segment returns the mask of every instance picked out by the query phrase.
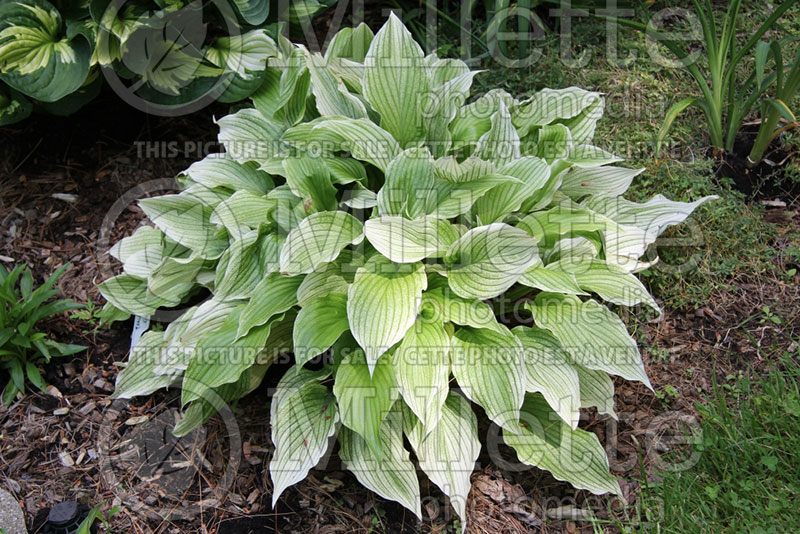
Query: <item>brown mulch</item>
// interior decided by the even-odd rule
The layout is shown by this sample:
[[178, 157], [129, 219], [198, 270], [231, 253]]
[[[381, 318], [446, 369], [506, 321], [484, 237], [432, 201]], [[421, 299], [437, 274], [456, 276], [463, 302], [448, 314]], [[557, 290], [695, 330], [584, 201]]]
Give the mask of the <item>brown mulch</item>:
[[[43, 521], [50, 505], [75, 498], [89, 505], [122, 505], [112, 522], [119, 532], [255, 532], [448, 532], [454, 515], [443, 495], [430, 482], [422, 481], [424, 521], [420, 522], [398, 504], [383, 500], [358, 485], [352, 475], [343, 471], [334, 452], [323, 469], [313, 470], [305, 481], [287, 490], [273, 510], [271, 484], [266, 468], [272, 453], [268, 423], [268, 390], [274, 379], [233, 408], [239, 435], [231, 435], [222, 418], [215, 418], [190, 440], [191, 447], [171, 441], [165, 429], [179, 404], [175, 392], [161, 392], [148, 399], [112, 403], [110, 399], [118, 362], [125, 361], [131, 324], [99, 330], [86, 321], [70, 320], [66, 314], [44, 325], [56, 339], [88, 345], [88, 351], [47, 366], [46, 381], [54, 386], [46, 393], [33, 393], [10, 406], [0, 406], [0, 482], [22, 501], [32, 533]], [[658, 397], [641, 385], [617, 381], [617, 421], [587, 411], [582, 427], [596, 432], [609, 450], [612, 472], [620, 478], [623, 499], [598, 498], [574, 489], [537, 469], [505, 470], [493, 466], [484, 453], [479, 460], [468, 505], [472, 533], [593, 532], [588, 516], [607, 520], [623, 518], [635, 507], [642, 482], [655, 475], [674, 428], [696, 415], [695, 405], [711, 393], [712, 384], [740, 371], [762, 373], [770, 369], [797, 338], [800, 289], [795, 283], [758, 272], [732, 281], [698, 310], [668, 310], [658, 322], [648, 323], [631, 316], [656, 393], [671, 384], [678, 394]], [[0, 129], [0, 259], [6, 265], [23, 262], [31, 266], [39, 283], [65, 261], [73, 264], [59, 283], [66, 297], [102, 305], [95, 283], [107, 276], [100, 233], [105, 215], [125, 192], [140, 183], [172, 177], [198, 157], [138, 157], [136, 141], [214, 140], [209, 116], [167, 119], [127, 116], [118, 119], [126, 130], [92, 131], [105, 103], [82, 119], [36, 118], [15, 128]], [[110, 242], [130, 233], [143, 219], [137, 207], [127, 206], [112, 226]], [[800, 225], [797, 206], [766, 214], [777, 224], [797, 229]], [[141, 454], [181, 466], [167, 473], [147, 473]], [[781, 326], [764, 319], [762, 307], [767, 305], [784, 320]], [[118, 502], [121, 487], [134, 486], [128, 501]], [[41, 147], [64, 147], [64, 139], [71, 139], [69, 148], [50, 153]], [[154, 510], [171, 512], [168, 521], [153, 515]], [[231, 464], [236, 467], [232, 479], [222, 477]]]

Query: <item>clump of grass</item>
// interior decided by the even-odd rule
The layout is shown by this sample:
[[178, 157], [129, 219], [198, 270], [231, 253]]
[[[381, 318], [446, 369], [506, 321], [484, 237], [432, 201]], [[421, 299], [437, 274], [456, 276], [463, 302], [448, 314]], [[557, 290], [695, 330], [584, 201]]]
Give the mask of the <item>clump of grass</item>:
[[729, 376], [724, 384], [714, 384], [712, 397], [707, 406], [699, 407], [703, 434], [701, 456], [694, 468], [685, 471], [663, 473], [661, 482], [647, 486], [644, 495], [645, 506], [657, 508], [659, 532], [668, 533], [738, 534], [742, 532], [772, 534], [795, 532], [800, 521], [800, 436], [797, 430], [800, 420], [800, 349], [796, 354], [785, 358], [776, 370], [765, 376]]

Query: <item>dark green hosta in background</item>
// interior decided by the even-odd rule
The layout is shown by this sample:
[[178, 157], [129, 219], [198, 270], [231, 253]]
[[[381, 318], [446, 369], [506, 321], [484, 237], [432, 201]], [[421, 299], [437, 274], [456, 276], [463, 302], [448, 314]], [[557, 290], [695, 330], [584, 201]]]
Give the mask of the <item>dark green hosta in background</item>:
[[98, 95], [102, 85], [102, 68], [111, 69], [120, 82], [120, 86], [137, 98], [157, 106], [182, 106], [206, 97], [234, 103], [246, 98], [262, 85], [269, 59], [282, 60], [281, 45], [276, 43], [279, 26], [269, 23], [279, 17], [289, 23], [306, 23], [315, 14], [330, 5], [330, 1], [304, 0], [288, 2], [288, 12], [277, 14], [282, 3], [276, 0], [217, 0], [209, 2], [174, 0], [67, 0], [51, 2], [44, 0], [0, 0], [0, 126], [17, 122], [28, 116], [33, 108], [32, 101], [38, 102], [44, 111], [61, 115], [70, 114]]
[[[593, 406], [614, 417], [612, 374], [650, 386], [638, 349], [620, 318], [600, 302], [659, 307], [633, 273], [647, 266], [638, 259], [667, 227], [681, 222], [708, 197], [692, 203], [674, 202], [660, 196], [640, 205], [621, 196], [641, 170], [617, 166], [620, 159], [590, 143], [604, 104], [600, 94], [576, 88], [541, 91], [521, 100], [500, 89], [470, 99], [473, 73], [463, 62], [425, 54], [394, 15], [375, 36], [365, 25], [339, 33], [322, 56], [294, 46], [292, 63], [252, 96], [253, 106], [217, 120], [225, 152], [192, 164], [179, 178], [182, 192], [140, 201], [151, 222], [114, 246], [110, 253], [122, 262], [123, 272], [99, 285], [111, 308], [148, 317], [159, 309], [192, 305], [162, 332], [146, 332], [118, 377], [116, 397], [128, 398], [180, 383], [185, 413], [175, 432], [186, 433], [214, 414], [213, 399], [235, 400], [258, 386], [276, 357], [292, 354], [295, 362], [281, 380], [271, 406], [272, 439], [277, 449], [270, 466], [276, 500], [284, 489], [304, 478], [337, 438], [344, 463], [364, 485], [420, 515], [420, 488], [404, 435], [425, 474], [449, 496], [459, 516], [464, 519], [469, 478], [481, 446], [471, 401], [481, 406], [522, 461], [597, 494], [620, 491], [596, 435], [577, 428], [580, 408]], [[488, 299], [529, 292], [530, 326], [507, 327], [497, 321]]]

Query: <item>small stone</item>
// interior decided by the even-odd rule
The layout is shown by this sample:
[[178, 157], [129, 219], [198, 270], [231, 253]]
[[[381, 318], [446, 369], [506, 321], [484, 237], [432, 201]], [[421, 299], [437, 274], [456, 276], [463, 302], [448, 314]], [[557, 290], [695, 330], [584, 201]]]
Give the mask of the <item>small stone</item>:
[[22, 510], [19, 504], [12, 494], [0, 488], [0, 523], [7, 534], [27, 534], [24, 515]]
[[59, 459], [62, 465], [66, 467], [70, 467], [74, 466], [74, 461], [69, 453], [65, 451], [58, 452]]
[[125, 424], [131, 426], [138, 425], [147, 422], [149, 419], [149, 417], [145, 415], [141, 415], [143, 416], [135, 416], [130, 418], [125, 421]]
[[56, 409], [53, 411], [53, 415], [59, 416], [63, 415], [67, 415], [69, 413], [70, 409], [69, 407], [64, 407]]

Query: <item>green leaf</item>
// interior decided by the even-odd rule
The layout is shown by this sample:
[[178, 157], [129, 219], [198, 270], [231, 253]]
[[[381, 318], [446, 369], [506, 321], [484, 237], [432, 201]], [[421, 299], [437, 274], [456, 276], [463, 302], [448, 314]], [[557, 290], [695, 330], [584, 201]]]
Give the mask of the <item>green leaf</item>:
[[235, 192], [244, 191], [258, 195], [264, 195], [274, 187], [274, 183], [271, 177], [265, 172], [258, 170], [257, 165], [253, 163], [247, 163], [243, 164], [236, 161], [227, 153], [211, 154], [193, 164], [183, 172], [196, 182], [212, 189], [216, 187], [224, 187]]
[[303, 280], [303, 277], [291, 277], [283, 276], [277, 273], [272, 273], [261, 280], [252, 292], [250, 299], [241, 312], [236, 338], [236, 340], [248, 334], [252, 328], [265, 324], [274, 316], [285, 312], [292, 307], [297, 304], [297, 291]]
[[679, 114], [691, 105], [695, 105], [701, 100], [697, 97], [690, 97], [681, 100], [674, 104], [666, 113], [664, 121], [657, 135], [655, 146], [655, 158], [659, 157], [662, 144], [672, 124]]
[[270, 4], [269, 0], [233, 0], [232, 2], [240, 15], [245, 22], [250, 25], [259, 25], [263, 23], [269, 14], [270, 8]]
[[573, 429], [577, 428], [580, 417], [581, 393], [579, 375], [572, 365], [569, 355], [563, 350], [556, 338], [546, 331], [535, 327], [518, 326], [512, 330], [524, 347], [527, 372], [526, 392], [541, 393], [552, 409]]
[[593, 168], [611, 164], [624, 160], [596, 146], [583, 144], [577, 144], [572, 147], [566, 159], [567, 162], [579, 168]]
[[496, 222], [502, 222], [505, 217], [513, 212], [519, 210], [524, 200], [530, 197], [545, 185], [550, 174], [550, 168], [544, 160], [530, 156], [526, 156], [512, 161], [500, 169], [499, 173], [511, 176], [521, 181], [517, 183], [509, 183], [497, 185], [476, 201], [471, 210], [481, 224], [488, 224]]
[[424, 62], [424, 53], [397, 16], [392, 13], [387, 21], [374, 37], [364, 61], [363, 93], [373, 109], [381, 115], [381, 127], [392, 135], [403, 149], [426, 138], [421, 118], [422, 96], [429, 92], [429, 78]]
[[278, 270], [278, 257], [284, 240], [275, 233], [265, 233], [260, 230], [252, 230], [240, 240], [234, 241], [221, 258], [217, 267], [214, 292], [216, 298], [223, 300], [231, 300], [249, 298], [264, 276]]
[[10, 1], [0, 4], [0, 78], [13, 88], [33, 98], [46, 102], [53, 102], [79, 89], [87, 78], [92, 49], [83, 34], [66, 37], [61, 15], [53, 5], [44, 0], [27, 0], [23, 2]]
[[372, 372], [378, 358], [392, 346], [403, 338], [416, 319], [422, 291], [428, 286], [423, 264], [394, 264], [383, 256], [375, 255], [356, 273], [355, 279], [348, 292], [347, 313], [351, 331], [356, 340], [365, 352], [369, 371]]
[[313, 54], [304, 49], [311, 78], [311, 90], [314, 95], [317, 109], [322, 116], [332, 116], [347, 117], [355, 119], [362, 118], [367, 118], [367, 111], [361, 100], [349, 93], [343, 81], [339, 78], [329, 69], [325, 67], [325, 60], [318, 54]]
[[408, 331], [393, 354], [393, 364], [396, 380], [400, 393], [408, 406], [424, 426], [422, 438], [436, 427], [442, 415], [442, 411], [449, 389], [450, 362], [449, 358], [450, 346], [450, 338], [441, 322], [432, 322], [420, 317]]
[[242, 306], [229, 315], [219, 330], [209, 332], [198, 340], [184, 376], [181, 401], [183, 405], [195, 400], [204, 398], [205, 391], [227, 384], [237, 382], [242, 374], [254, 365], [259, 354], [265, 346], [273, 323], [281, 320], [281, 316], [274, 317], [264, 325], [255, 327], [242, 337], [236, 337]]
[[457, 295], [467, 298], [489, 299], [499, 295], [509, 288], [532, 266], [540, 262], [536, 240], [532, 238], [524, 231], [502, 223], [494, 223], [490, 225], [471, 229], [452, 245], [444, 259], [450, 286]]
[[450, 245], [460, 237], [456, 228], [448, 220], [432, 217], [424, 217], [412, 220], [397, 216], [384, 216], [367, 220], [364, 226], [365, 235], [369, 242], [383, 255], [392, 261], [398, 263], [414, 263], [428, 257], [439, 257], [444, 256]]
[[270, 409], [271, 435], [275, 449], [275, 453], [269, 465], [270, 477], [273, 483], [273, 506], [286, 488], [304, 479], [310, 470], [328, 450], [330, 438], [334, 435], [338, 421], [336, 400], [327, 387], [320, 384], [321, 380], [327, 377], [327, 373], [315, 372], [299, 369], [297, 373], [290, 371], [285, 374], [278, 384]]
[[215, 121], [219, 128], [218, 140], [225, 148], [227, 154], [236, 161], [240, 163], [254, 162], [263, 166], [275, 158], [280, 158], [284, 151], [284, 147], [279, 143], [285, 128], [282, 124], [260, 113], [257, 109], [247, 108], [221, 118]]
[[637, 304], [644, 303], [660, 313], [660, 309], [655, 300], [639, 280], [625, 269], [617, 265], [598, 259], [575, 261], [568, 258], [548, 265], [548, 268], [574, 274], [576, 281], [582, 289], [596, 293], [606, 301], [625, 306], [633, 306]]
[[218, 257], [227, 245], [227, 240], [218, 236], [215, 226], [210, 223], [210, 216], [214, 209], [204, 203], [202, 197], [196, 196], [185, 190], [183, 193], [143, 199], [139, 201], [141, 207], [152, 222], [168, 236], [176, 242], [196, 252], [206, 258]]
[[299, 226], [290, 232], [281, 250], [280, 257], [280, 272], [292, 275], [310, 273], [320, 265], [334, 260], [343, 248], [350, 244], [359, 243], [363, 238], [363, 224], [351, 215], [342, 211], [330, 211], [313, 213], [301, 221]]
[[[314, 271], [305, 276], [297, 291], [297, 303], [302, 307], [311, 300], [332, 293], [347, 293], [349, 284], [342, 269], [342, 265], [338, 261], [321, 265]], [[353, 272], [349, 279], [352, 280]], [[342, 257], [337, 258], [341, 261]]]
[[370, 369], [362, 351], [356, 350], [347, 355], [337, 368], [333, 390], [338, 404], [340, 417], [343, 424], [363, 438], [375, 457], [380, 459], [386, 457], [391, 458], [394, 451], [390, 444], [383, 440], [381, 434], [381, 424], [387, 416], [399, 395], [390, 357], [381, 359]]
[[499, 109], [491, 116], [491, 128], [479, 139], [473, 155], [481, 159], [489, 160], [499, 166], [503, 166], [520, 157], [520, 138], [512, 123], [511, 116], [505, 104], [501, 99], [499, 103]]
[[377, 200], [378, 213], [383, 216], [403, 216], [410, 219], [416, 219], [428, 213], [430, 192], [434, 187], [434, 171], [433, 160], [427, 148], [409, 148], [396, 156], [387, 166], [384, 186], [378, 191]]
[[342, 119], [326, 118], [313, 126], [308, 133], [308, 137], [303, 141], [307, 143], [317, 141], [321, 142], [332, 141], [337, 150], [343, 150], [351, 152], [352, 157], [359, 160], [369, 162], [385, 172], [389, 162], [401, 152], [401, 147], [391, 134], [368, 119]]
[[294, 327], [293, 336], [293, 343], [296, 365], [301, 366], [316, 356], [327, 351], [349, 327], [347, 316], [347, 295], [340, 293], [329, 293], [329, 294], [312, 299], [305, 303], [297, 316]]
[[29, 381], [38, 389], [43, 392], [47, 391], [46, 390], [46, 384], [37, 366], [28, 360], [25, 364], [26, 375]]
[[545, 266], [537, 265], [527, 270], [519, 280], [519, 283], [543, 291], [576, 295], [586, 295], [587, 293], [582, 290], [572, 272], [567, 272], [557, 268], [551, 268], [551, 265]]
[[421, 313], [425, 313], [427, 307], [431, 306], [435, 316], [439, 316], [444, 320], [460, 325], [493, 330], [501, 334], [506, 334], [505, 328], [499, 324], [490, 305], [482, 300], [476, 299], [463, 298], [453, 293], [448, 286], [434, 289], [423, 294], [422, 308]]
[[380, 440], [383, 444], [384, 454], [380, 456], [376, 455], [373, 448], [357, 433], [343, 427], [340, 434], [340, 457], [346, 468], [353, 473], [361, 484], [384, 498], [398, 502], [421, 518], [420, 490], [415, 468], [409, 457], [409, 452], [403, 447], [402, 418], [401, 414], [395, 410], [386, 419], [380, 429]]
[[30, 116], [33, 109], [32, 103], [21, 93], [10, 88], [0, 85], [0, 127], [13, 124], [21, 121]]
[[336, 190], [331, 181], [331, 174], [327, 166], [318, 158], [313, 158], [309, 156], [294, 157], [283, 160], [283, 168], [288, 184], [294, 195], [302, 199], [309, 209], [315, 211], [333, 211], [337, 209]]
[[527, 303], [537, 325], [550, 331], [559, 341], [561, 345], [570, 355], [574, 362], [590, 369], [601, 370], [620, 376], [628, 380], [640, 381], [652, 389], [644, 368], [635, 340], [628, 334], [626, 326], [618, 316], [593, 300], [582, 301], [575, 296], [550, 293], [540, 293], [533, 302]]
[[566, 158], [570, 153], [573, 147], [573, 142], [572, 135], [569, 129], [562, 124], [553, 124], [541, 127], [538, 132], [537, 149], [536, 155], [551, 163], [557, 159]]
[[512, 428], [517, 422], [525, 391], [526, 373], [524, 348], [518, 339], [507, 329], [504, 335], [492, 330], [464, 327], [456, 331], [451, 341], [451, 358], [452, 372], [466, 396], [484, 408], [488, 417], [500, 426]]
[[503, 430], [504, 441], [515, 450], [519, 459], [524, 463], [549, 471], [556, 479], [568, 482], [577, 488], [588, 490], [596, 494], [610, 493], [621, 494], [617, 480], [609, 471], [609, 465], [606, 453], [595, 434], [579, 429], [573, 430], [552, 411], [543, 397], [538, 394], [527, 394], [520, 416], [520, 423], [513, 429], [517, 432]]
[[181, 370], [177, 369], [172, 373], [159, 374], [155, 372], [155, 365], [161, 362], [161, 358], [165, 356], [162, 352], [164, 345], [164, 331], [147, 331], [142, 336], [137, 344], [131, 351], [126, 365], [117, 376], [113, 398], [128, 399], [138, 396], [149, 395], [158, 390], [167, 387], [176, 380], [176, 376]]
[[481, 443], [478, 437], [478, 424], [477, 419], [468, 401], [456, 393], [450, 393], [443, 406], [440, 422], [427, 434], [427, 427], [412, 417], [406, 417], [406, 434], [418, 460], [420, 467], [426, 474], [448, 497], [464, 526], [467, 522], [466, 505], [471, 486], [470, 477], [481, 449]]

